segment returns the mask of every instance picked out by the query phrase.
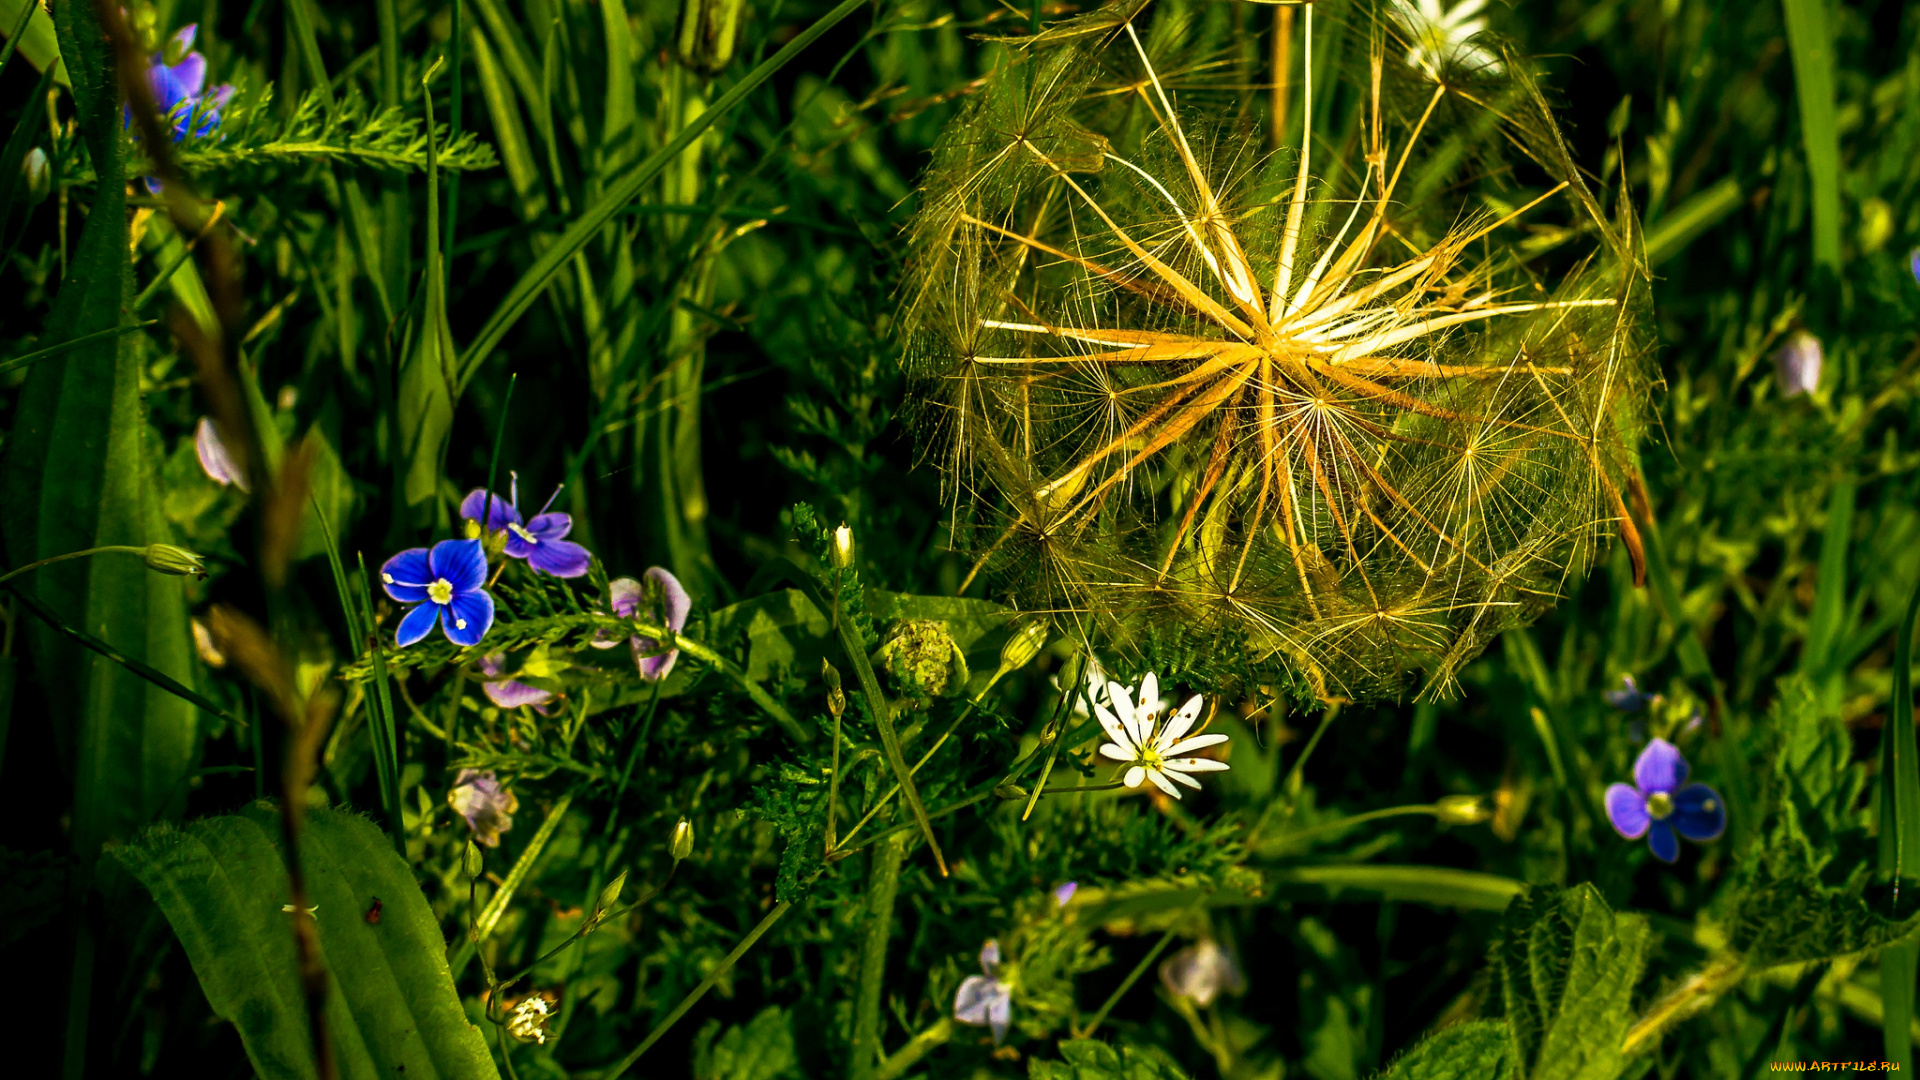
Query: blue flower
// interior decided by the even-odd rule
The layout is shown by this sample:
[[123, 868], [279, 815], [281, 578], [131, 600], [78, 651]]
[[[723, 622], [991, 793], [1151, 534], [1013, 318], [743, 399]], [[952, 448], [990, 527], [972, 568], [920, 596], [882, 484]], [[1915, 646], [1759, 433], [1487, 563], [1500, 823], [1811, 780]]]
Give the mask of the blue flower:
[[[591, 564], [591, 555], [582, 545], [563, 539], [571, 530], [571, 517], [565, 513], [547, 513], [545, 507], [530, 520], [524, 522], [517, 508], [517, 474], [513, 474], [510, 500], [495, 494], [490, 498], [484, 489], [476, 488], [461, 502], [461, 517], [477, 523], [486, 516], [485, 532], [507, 532], [505, 552], [509, 557], [524, 559], [535, 569], [564, 579], [585, 576]], [[556, 488], [547, 505], [556, 498], [561, 488]]]
[[388, 595], [400, 603], [417, 605], [403, 617], [396, 634], [396, 645], [404, 647], [423, 639], [438, 620], [447, 638], [459, 646], [475, 646], [490, 629], [495, 613], [494, 599], [483, 587], [487, 571], [486, 557], [478, 540], [445, 540], [431, 548], [408, 549], [392, 557], [382, 566], [381, 579]]
[[[173, 142], [181, 142], [189, 132], [198, 137], [211, 133], [221, 123], [220, 111], [229, 101], [234, 91], [231, 85], [221, 85], [208, 92], [204, 90], [206, 71], [205, 58], [192, 50], [198, 26], [189, 24], [174, 35], [165, 51], [154, 55], [148, 73], [150, 85], [158, 113], [173, 120]], [[170, 65], [165, 61], [168, 55], [178, 56], [178, 60]]]
[[1713, 788], [1699, 783], [1685, 784], [1690, 768], [1678, 749], [1667, 741], [1655, 738], [1640, 754], [1634, 766], [1635, 785], [1616, 783], [1607, 787], [1605, 801], [1609, 820], [1620, 835], [1632, 841], [1646, 835], [1654, 856], [1670, 864], [1678, 858], [1677, 834], [1700, 844], [1719, 838], [1726, 826], [1725, 802]]
[[1002, 960], [998, 941], [989, 939], [980, 953], [980, 962], [984, 975], [967, 977], [959, 986], [954, 1005], [954, 1018], [957, 1022], [991, 1027], [996, 1045], [1003, 1041], [1010, 1024], [1011, 986], [995, 977]]
[[1622, 688], [1603, 692], [1604, 699], [1612, 706], [1624, 712], [1636, 712], [1661, 699], [1661, 695], [1647, 693], [1639, 688], [1636, 681], [1632, 675], [1622, 675]]

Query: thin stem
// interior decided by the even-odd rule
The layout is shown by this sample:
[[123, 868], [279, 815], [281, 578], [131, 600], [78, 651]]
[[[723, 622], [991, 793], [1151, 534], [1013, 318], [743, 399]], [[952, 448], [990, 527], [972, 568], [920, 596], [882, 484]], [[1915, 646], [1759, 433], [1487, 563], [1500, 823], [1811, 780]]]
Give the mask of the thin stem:
[[1123, 981], [1110, 995], [1094, 1015], [1086, 1027], [1074, 1033], [1074, 1038], [1086, 1038], [1099, 1028], [1111, 1010], [1130, 989], [1144, 972], [1159, 956], [1171, 942], [1180, 927], [1177, 923], [1165, 931], [1157, 943], [1135, 966]]
[[791, 907], [791, 901], [782, 901], [772, 908], [735, 948], [693, 990], [689, 992], [664, 1020], [653, 1029], [642, 1043], [629, 1054], [599, 1076], [597, 1080], [617, 1080], [712, 988], [717, 981], [729, 972], [742, 957]]
[[1320, 723], [1292, 767], [1286, 781], [1285, 790], [1290, 799], [1297, 799], [1303, 785], [1303, 770], [1307, 761], [1339, 712], [1342, 703], [1335, 701], [1329, 703]]
[[108, 552], [122, 552], [141, 555], [145, 554], [146, 548], [141, 546], [119, 545], [107, 545], [50, 557], [27, 564], [0, 576], [0, 585], [22, 574], [51, 564]]
[[1274, 843], [1281, 844], [1291, 844], [1302, 839], [1328, 833], [1338, 833], [1355, 826], [1369, 822], [1399, 816], [1411, 816], [1420, 815], [1437, 816], [1438, 808], [1431, 804], [1400, 806], [1378, 809], [1347, 817], [1283, 835]]
[[[1088, 697], [1082, 678], [1085, 672], [1084, 656], [1091, 655], [1083, 651], [1070, 658], [1068, 667], [1063, 667], [1061, 674], [1064, 690], [1046, 729], [1053, 737], [1041, 775], [1022, 814], [1021, 821], [1026, 821], [1032, 813], [1051, 773], [1065, 740], [1065, 732], [1060, 729], [1063, 714], [1074, 696], [1079, 693], [1084, 699]], [[1088, 703], [1089, 712], [1092, 706], [1089, 698]]]

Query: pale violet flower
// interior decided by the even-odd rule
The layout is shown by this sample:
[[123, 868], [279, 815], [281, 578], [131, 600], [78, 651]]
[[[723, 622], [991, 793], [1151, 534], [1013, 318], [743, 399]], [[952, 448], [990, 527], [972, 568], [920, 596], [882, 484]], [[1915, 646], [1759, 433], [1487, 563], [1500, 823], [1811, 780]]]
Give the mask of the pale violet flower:
[[1189, 773], [1228, 770], [1226, 762], [1180, 755], [1228, 742], [1226, 734], [1208, 734], [1183, 738], [1198, 719], [1203, 700], [1202, 695], [1193, 695], [1161, 726], [1163, 711], [1156, 674], [1148, 673], [1138, 686], [1139, 706], [1135, 704], [1134, 691], [1117, 682], [1109, 683], [1107, 695], [1112, 708], [1096, 703], [1096, 717], [1111, 741], [1099, 746], [1099, 754], [1128, 766], [1123, 778], [1126, 786], [1134, 789], [1149, 781], [1172, 798], [1182, 798], [1174, 781], [1197, 790], [1202, 786]]
[[1052, 890], [1052, 895], [1056, 903], [1056, 908], [1064, 908], [1070, 903], [1077, 890], [1077, 881], [1068, 881]]
[[979, 959], [984, 974], [966, 978], [959, 987], [954, 1004], [954, 1018], [957, 1022], [991, 1027], [996, 1045], [1003, 1041], [1010, 1025], [1011, 987], [996, 976], [1002, 960], [998, 940], [989, 939], [983, 947]]
[[1389, 10], [1411, 40], [1406, 62], [1438, 80], [1442, 66], [1498, 74], [1502, 66], [1497, 56], [1489, 49], [1471, 40], [1487, 29], [1487, 19], [1479, 14], [1485, 8], [1486, 0], [1464, 0], [1448, 9], [1442, 7], [1442, 0], [1393, 0]]
[[[684, 588], [669, 571], [657, 566], [648, 569], [641, 579], [621, 578], [609, 582], [609, 611], [623, 618], [638, 618], [661, 625], [676, 635], [683, 630], [691, 610], [691, 600]], [[679, 654], [678, 648], [661, 649], [662, 643], [647, 637], [634, 636], [628, 639], [640, 678], [650, 682], [664, 680], [670, 673]], [[619, 642], [601, 630], [590, 643], [597, 648], [611, 648]]]
[[240, 469], [222, 440], [212, 419], [203, 416], [196, 427], [195, 442], [196, 455], [203, 470], [208, 477], [223, 486], [230, 485], [236, 486], [243, 492], [250, 492], [250, 485], [244, 472]]
[[1232, 955], [1212, 939], [1205, 939], [1176, 953], [1161, 965], [1159, 971], [1162, 982], [1171, 993], [1190, 999], [1203, 1009], [1212, 1004], [1222, 990], [1237, 994], [1245, 989], [1246, 982], [1244, 974]]
[[510, 830], [513, 824], [512, 815], [518, 808], [517, 797], [497, 780], [493, 771], [461, 769], [446, 797], [450, 806], [468, 822], [475, 841], [490, 847], [497, 847], [502, 833]]
[[1823, 364], [1823, 349], [1820, 340], [1804, 330], [1795, 332], [1773, 355], [1779, 389], [1783, 399], [1811, 393], [1818, 387]]

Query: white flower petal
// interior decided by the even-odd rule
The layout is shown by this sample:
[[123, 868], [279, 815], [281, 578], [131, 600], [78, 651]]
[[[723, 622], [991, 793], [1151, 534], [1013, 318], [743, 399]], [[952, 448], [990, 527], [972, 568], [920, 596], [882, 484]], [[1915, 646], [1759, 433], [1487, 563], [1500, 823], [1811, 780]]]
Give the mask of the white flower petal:
[[1162, 764], [1168, 769], [1186, 772], [1204, 772], [1227, 771], [1231, 768], [1227, 763], [1205, 758], [1180, 758], [1167, 760]]
[[1169, 796], [1178, 801], [1181, 797], [1180, 792], [1173, 784], [1169, 782], [1161, 771], [1157, 770], [1147, 770], [1147, 778], [1153, 782], [1157, 787]]
[[1198, 719], [1203, 700], [1202, 695], [1194, 695], [1176, 712], [1158, 738], [1157, 745], [1163, 751], [1186, 733]]
[[1110, 742], [1100, 745], [1099, 754], [1117, 762], [1131, 762], [1138, 756], [1115, 743]]
[[1139, 684], [1137, 700], [1137, 706], [1143, 736], [1150, 734], [1148, 718], [1150, 714], [1157, 712], [1160, 700], [1158, 683], [1156, 674], [1148, 672]]
[[1147, 774], [1145, 768], [1137, 765], [1128, 769], [1124, 777], [1125, 786], [1129, 788], [1137, 788], [1143, 783]]
[[[1131, 738], [1131, 729], [1123, 725], [1106, 706], [1096, 703], [1094, 707], [1096, 718], [1107, 735], [1114, 743], [1124, 748], [1136, 747], [1137, 743]], [[1130, 752], [1129, 759], [1133, 756]]]
[[1195, 736], [1168, 747], [1162, 748], [1162, 754], [1169, 757], [1187, 754], [1193, 751], [1229, 742], [1227, 734], [1210, 733]]
[[1201, 789], [1201, 784], [1196, 780], [1189, 776], [1181, 772], [1169, 770], [1164, 773], [1168, 778], [1197, 790]]
[[1131, 738], [1132, 746], [1146, 746], [1146, 734], [1140, 730], [1133, 696], [1130, 689], [1117, 682], [1109, 682], [1108, 689], [1110, 703], [1113, 710]]

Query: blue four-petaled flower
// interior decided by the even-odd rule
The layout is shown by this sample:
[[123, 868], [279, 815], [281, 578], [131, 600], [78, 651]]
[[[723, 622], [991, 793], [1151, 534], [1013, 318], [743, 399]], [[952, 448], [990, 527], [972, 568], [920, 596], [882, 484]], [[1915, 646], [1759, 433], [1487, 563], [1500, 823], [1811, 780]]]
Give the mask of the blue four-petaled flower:
[[[580, 577], [588, 572], [592, 556], [582, 545], [563, 539], [571, 530], [571, 517], [565, 513], [548, 513], [545, 508], [529, 520], [524, 520], [517, 508], [517, 478], [516, 474], [512, 480], [511, 499], [503, 499], [496, 493], [490, 499], [486, 489], [476, 488], [462, 501], [460, 513], [465, 520], [479, 522], [484, 515], [486, 532], [506, 532], [505, 555], [525, 560], [535, 569], [562, 578]], [[554, 496], [548, 500], [548, 507], [561, 489], [556, 488]]]
[[1614, 828], [1625, 838], [1633, 841], [1645, 836], [1654, 855], [1669, 864], [1677, 860], [1679, 835], [1696, 842], [1712, 841], [1723, 833], [1727, 819], [1724, 801], [1712, 787], [1700, 783], [1686, 784], [1689, 766], [1676, 746], [1657, 737], [1641, 752], [1634, 766], [1634, 784], [1614, 783], [1605, 792], [1606, 811]]
[[1004, 1040], [1010, 1025], [1011, 987], [997, 977], [1002, 958], [999, 943], [990, 939], [983, 946], [979, 959], [984, 975], [968, 976], [958, 988], [954, 1005], [954, 1020], [961, 1023], [991, 1027], [996, 1046]]
[[[190, 132], [197, 137], [208, 135], [220, 124], [220, 111], [232, 97], [233, 87], [224, 85], [205, 91], [206, 59], [192, 50], [198, 26], [190, 24], [173, 35], [167, 50], [152, 57], [148, 77], [157, 110], [162, 118], [172, 118], [173, 141], [180, 142]], [[168, 54], [180, 56], [171, 66], [164, 61]]]
[[387, 594], [399, 603], [416, 605], [403, 617], [396, 634], [396, 645], [404, 647], [423, 639], [438, 620], [446, 637], [459, 646], [475, 646], [490, 629], [495, 613], [494, 599], [484, 587], [488, 564], [479, 540], [443, 540], [432, 547], [409, 549], [390, 558], [382, 568], [381, 579]]

